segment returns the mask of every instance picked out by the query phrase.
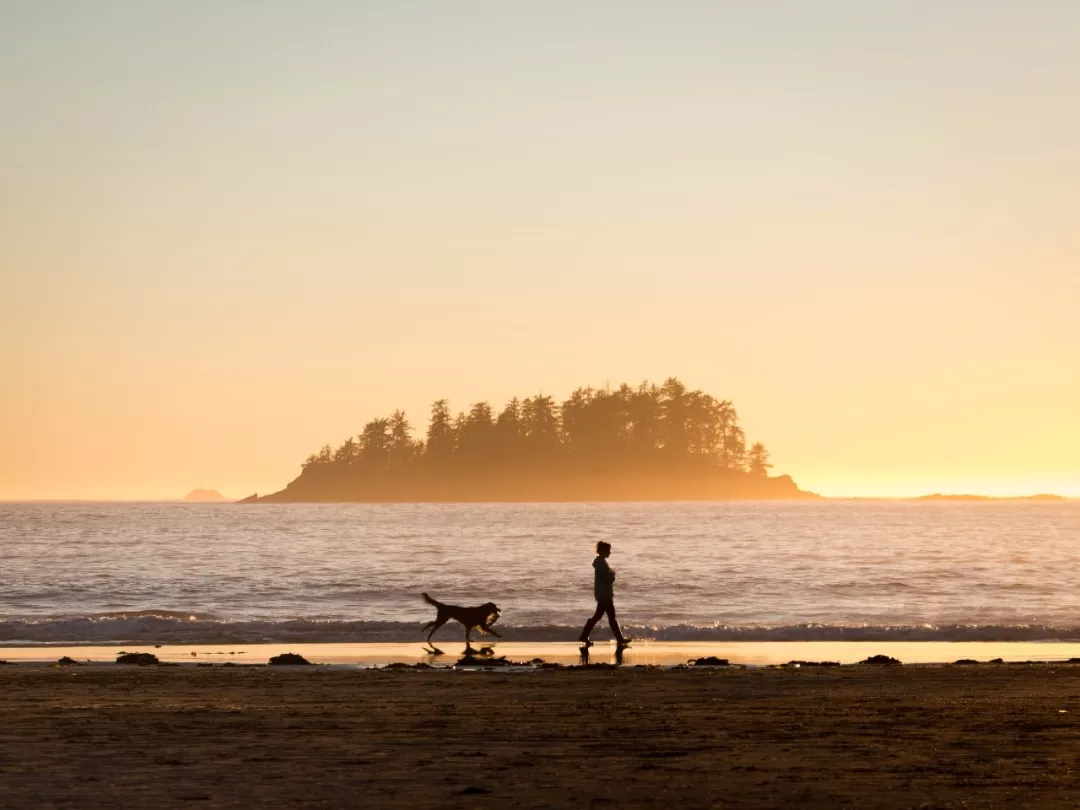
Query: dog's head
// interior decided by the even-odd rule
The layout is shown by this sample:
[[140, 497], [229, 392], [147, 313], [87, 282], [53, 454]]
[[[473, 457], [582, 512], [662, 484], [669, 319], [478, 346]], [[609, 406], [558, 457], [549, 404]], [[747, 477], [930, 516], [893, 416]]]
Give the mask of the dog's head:
[[487, 618], [485, 623], [488, 625], [494, 624], [500, 617], [501, 613], [497, 605], [491, 601], [483, 605], [482, 608]]

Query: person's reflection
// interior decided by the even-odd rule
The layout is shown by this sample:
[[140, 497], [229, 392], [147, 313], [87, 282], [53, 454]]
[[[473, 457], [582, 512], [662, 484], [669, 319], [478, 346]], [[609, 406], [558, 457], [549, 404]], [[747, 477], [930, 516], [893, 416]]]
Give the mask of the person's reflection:
[[[587, 666], [590, 664], [590, 646], [583, 646], [579, 648], [580, 657], [578, 665]], [[625, 647], [621, 646], [617, 646], [615, 650], [615, 664], [619, 666], [624, 665], [624, 659]]]

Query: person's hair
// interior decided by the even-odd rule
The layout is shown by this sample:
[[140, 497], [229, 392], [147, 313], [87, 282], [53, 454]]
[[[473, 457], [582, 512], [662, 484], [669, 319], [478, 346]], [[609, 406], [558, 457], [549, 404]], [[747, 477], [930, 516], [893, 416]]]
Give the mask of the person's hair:
[[606, 551], [610, 553], [611, 547], [610, 543], [603, 541], [599, 541], [596, 547], [597, 555], [604, 551]]

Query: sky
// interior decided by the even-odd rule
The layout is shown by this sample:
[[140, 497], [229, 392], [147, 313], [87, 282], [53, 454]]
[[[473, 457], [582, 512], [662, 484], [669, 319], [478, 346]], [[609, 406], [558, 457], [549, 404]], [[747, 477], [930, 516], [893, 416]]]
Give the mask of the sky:
[[432, 400], [447, 396], [455, 408], [541, 392], [562, 398], [579, 386], [673, 377], [735, 403], [750, 440], [767, 444], [777, 472], [827, 496], [898, 496], [938, 492], [1080, 494], [1080, 8], [1074, 0], [845, 0], [733, 2], [372, 2], [0, 0], [0, 498], [170, 499], [202, 486], [236, 497], [282, 489], [310, 453], [359, 432], [366, 421], [403, 407], [422, 431]]

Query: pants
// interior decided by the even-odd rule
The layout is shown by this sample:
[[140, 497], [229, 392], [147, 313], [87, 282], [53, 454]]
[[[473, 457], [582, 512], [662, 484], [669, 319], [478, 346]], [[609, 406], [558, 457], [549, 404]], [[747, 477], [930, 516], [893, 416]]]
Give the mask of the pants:
[[621, 640], [623, 636], [617, 621], [615, 607], [612, 599], [607, 599], [603, 600], [598, 600], [596, 610], [594, 614], [587, 622], [580, 637], [580, 641], [587, 641], [595, 625], [605, 613], [607, 613], [609, 625], [615, 638]]

